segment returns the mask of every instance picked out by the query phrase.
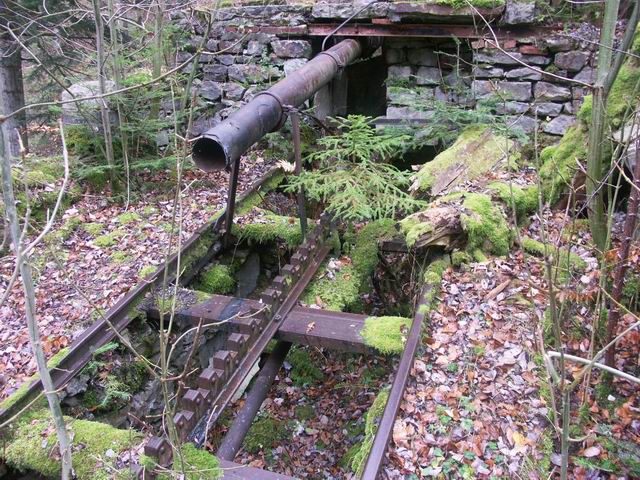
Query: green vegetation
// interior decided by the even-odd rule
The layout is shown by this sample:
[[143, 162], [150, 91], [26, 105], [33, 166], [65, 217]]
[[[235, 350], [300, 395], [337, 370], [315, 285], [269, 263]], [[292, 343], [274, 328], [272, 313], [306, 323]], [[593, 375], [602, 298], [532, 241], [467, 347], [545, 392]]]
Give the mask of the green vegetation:
[[[318, 298], [322, 303], [322, 308], [327, 310], [336, 311], [346, 311], [358, 305], [360, 299], [359, 295], [360, 291], [360, 282], [352, 264], [342, 264], [339, 270], [334, 271], [334, 278], [330, 278], [327, 274], [321, 277], [316, 277], [307, 288], [302, 298], [303, 302], [310, 305], [317, 304]], [[327, 262], [318, 270], [321, 272], [326, 271]]]
[[127, 252], [121, 251], [116, 251], [116, 252], [111, 253], [110, 258], [113, 262], [117, 264], [124, 263], [130, 261], [133, 257], [127, 254]]
[[388, 355], [399, 354], [403, 351], [407, 336], [412, 320], [408, 318], [400, 317], [385, 316], [381, 317], [369, 317], [365, 320], [365, 324], [360, 334], [364, 340], [365, 344], [378, 350], [380, 353]]
[[[486, 172], [499, 162], [507, 159], [507, 151], [511, 152], [512, 157], [516, 157], [518, 153], [513, 150], [515, 143], [505, 137], [492, 132], [490, 128], [485, 125], [474, 125], [466, 128], [460, 135], [453, 145], [438, 155], [431, 161], [424, 164], [416, 174], [416, 180], [414, 186], [420, 194], [431, 195], [433, 187], [438, 186], [440, 190], [445, 187], [449, 189], [461, 182], [474, 179]], [[441, 178], [446, 178], [446, 185], [436, 185], [436, 181]], [[460, 172], [464, 172], [461, 176]]]
[[515, 205], [516, 216], [519, 223], [528, 215], [535, 211], [538, 206], [538, 189], [535, 185], [523, 188], [514, 184], [510, 186], [508, 183], [500, 182], [494, 182], [487, 187], [493, 191], [499, 200], [506, 206], [509, 211], [512, 207], [512, 198]]
[[270, 191], [275, 190], [283, 181], [285, 177], [285, 174], [281, 169], [273, 172], [269, 178], [263, 183], [258, 191], [253, 192], [236, 205], [236, 214], [240, 216], [246, 214], [256, 207], [262, 204], [264, 195]]
[[578, 169], [578, 162], [585, 162], [587, 155], [587, 136], [586, 127], [578, 124], [569, 128], [557, 145], [549, 146], [542, 150], [540, 158], [542, 165], [540, 169], [540, 178], [545, 201], [554, 204], [558, 201], [563, 191], [570, 185], [575, 174]]
[[45, 242], [49, 244], [54, 244], [58, 242], [63, 242], [70, 238], [71, 236], [83, 222], [78, 216], [74, 216], [68, 218], [58, 229], [53, 232], [49, 233], [45, 238]]
[[[133, 431], [117, 429], [107, 424], [64, 417], [74, 445], [72, 457], [74, 470], [79, 480], [108, 480], [113, 478], [113, 474], [118, 471], [117, 460], [121, 453], [137, 445], [143, 436]], [[57, 447], [57, 440], [53, 422], [48, 411], [44, 409], [23, 415], [10, 433], [11, 437], [3, 452], [6, 463], [20, 471], [33, 471], [51, 478], [60, 477], [61, 465], [56, 456], [51, 454]]]
[[402, 219], [400, 223], [400, 228], [405, 238], [408, 247], [413, 247], [421, 236], [432, 232], [434, 228], [431, 223], [421, 220], [421, 212], [420, 212]]
[[306, 160], [318, 164], [312, 171], [304, 171], [301, 175], [290, 178], [286, 191], [298, 191], [303, 188], [308, 198], [325, 204], [326, 209], [336, 217], [348, 222], [392, 218], [398, 213], [413, 211], [423, 204], [404, 192], [410, 183], [411, 174], [400, 170], [386, 161], [401, 152], [405, 144], [411, 137], [386, 133], [378, 134], [370, 122], [371, 118], [357, 115], [350, 115], [346, 118], [336, 118], [335, 121], [341, 130], [340, 134], [321, 138], [318, 142], [320, 149], [307, 156]]
[[[563, 282], [568, 279], [572, 272], [582, 271], [587, 267], [587, 263], [578, 255], [563, 248], [557, 248], [548, 244], [548, 254], [552, 256], [552, 263], [554, 267], [554, 275], [557, 271], [558, 279]], [[532, 255], [543, 258], [545, 255], [545, 247], [543, 243], [529, 237], [522, 237], [522, 246], [524, 251]]]
[[[27, 397], [28, 387], [35, 381], [40, 379], [39, 373], [36, 373], [22, 383], [20, 387], [12, 394], [0, 403], [0, 409], [4, 410], [8, 409], [18, 403], [32, 399]], [[50, 358], [47, 363], [49, 370], [55, 369], [67, 354], [69, 350], [69, 347], [62, 349]], [[46, 403], [43, 396], [43, 404]]]
[[[289, 247], [294, 248], [302, 243], [302, 236], [299, 219], [292, 217], [279, 216], [268, 211], [260, 211], [264, 214], [257, 219], [249, 223], [241, 224], [233, 224], [232, 233], [242, 240], [247, 240], [251, 243], [263, 245], [278, 242], [283, 243]], [[309, 224], [313, 226], [313, 221], [309, 219]]]
[[231, 269], [228, 265], [216, 264], [209, 267], [199, 274], [197, 281], [196, 279], [195, 285], [198, 290], [212, 294], [218, 294], [223, 295], [231, 293], [235, 290], [236, 284], [236, 280], [233, 275]]
[[353, 453], [353, 459], [351, 464], [352, 470], [356, 473], [357, 477], [361, 476], [363, 472], [366, 460], [372, 447], [374, 438], [377, 430], [379, 421], [389, 398], [389, 389], [383, 389], [378, 395], [367, 413], [365, 423], [365, 436], [357, 453]]
[[[383, 219], [370, 222], [359, 231], [355, 240], [354, 245], [350, 252], [354, 270], [361, 280], [368, 279], [373, 273], [378, 263], [378, 242], [382, 240], [387, 240], [392, 238], [396, 232], [394, 220], [389, 219]], [[368, 286], [368, 282], [362, 282], [362, 283]]]
[[256, 453], [269, 450], [275, 447], [279, 441], [286, 439], [288, 435], [288, 431], [287, 424], [274, 418], [270, 414], [258, 417], [252, 424], [247, 434], [243, 444], [244, 449], [251, 453]]
[[94, 244], [98, 247], [103, 248], [112, 247], [118, 243], [118, 239], [124, 236], [125, 232], [121, 230], [117, 229], [110, 233], [101, 235], [94, 239]]
[[324, 374], [321, 369], [316, 366], [308, 351], [302, 348], [294, 348], [287, 354], [287, 362], [291, 365], [290, 378], [296, 386], [302, 387], [319, 383], [324, 379]]
[[145, 266], [139, 271], [138, 276], [143, 279], [145, 279], [149, 277], [157, 271], [158, 267], [153, 265], [149, 265]]
[[96, 236], [101, 233], [104, 229], [104, 224], [95, 222], [90, 222], [92, 223], [86, 223], [82, 225], [83, 230], [85, 230], [88, 234], [92, 236]]
[[[388, 219], [382, 219], [370, 222], [356, 233], [351, 232], [345, 235], [345, 246], [350, 247], [351, 263], [342, 263], [340, 269], [335, 271], [334, 279], [327, 275], [315, 278], [305, 291], [302, 301], [308, 304], [315, 304], [317, 299], [321, 300], [326, 310], [341, 311], [357, 310], [360, 306], [360, 294], [369, 289], [372, 275], [378, 263], [378, 244], [380, 240], [393, 238], [395, 231], [395, 221]], [[320, 272], [326, 271], [326, 268], [320, 268]]]
[[496, 255], [506, 255], [509, 251], [512, 234], [503, 212], [493, 203], [488, 195], [475, 193], [468, 193], [465, 198], [462, 205], [465, 210], [470, 213], [461, 215], [462, 226], [468, 237], [467, 250], [473, 250], [478, 248]]
[[140, 215], [134, 212], [127, 212], [120, 214], [116, 219], [117, 222], [122, 225], [126, 225], [131, 223], [140, 221], [141, 219]]
[[472, 263], [472, 256], [468, 252], [462, 251], [456, 251], [451, 254], [451, 262], [453, 266], [458, 267], [464, 264]]
[[316, 417], [316, 413], [314, 407], [310, 405], [300, 405], [295, 408], [295, 415], [297, 419], [304, 422], [312, 419]]

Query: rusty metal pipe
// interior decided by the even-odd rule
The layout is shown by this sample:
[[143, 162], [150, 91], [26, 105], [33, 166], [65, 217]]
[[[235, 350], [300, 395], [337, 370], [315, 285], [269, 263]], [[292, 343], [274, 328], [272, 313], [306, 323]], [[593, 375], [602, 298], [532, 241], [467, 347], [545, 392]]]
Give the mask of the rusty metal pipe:
[[292, 345], [290, 342], [278, 342], [259, 373], [257, 378], [247, 396], [244, 404], [240, 411], [235, 415], [234, 422], [226, 434], [216, 454], [220, 459], [232, 461], [240, 449], [248, 431], [252, 423], [267, 395]]
[[326, 51], [320, 53], [306, 64], [277, 83], [269, 89], [256, 95], [251, 101], [232, 114], [224, 121], [210, 129], [194, 142], [192, 150], [192, 157], [197, 166], [204, 171], [211, 171], [229, 169], [237, 159], [264, 135], [281, 127], [286, 119], [286, 107], [298, 107], [325, 85], [331, 81], [338, 71], [359, 57], [362, 52], [362, 46], [357, 40], [346, 39]]

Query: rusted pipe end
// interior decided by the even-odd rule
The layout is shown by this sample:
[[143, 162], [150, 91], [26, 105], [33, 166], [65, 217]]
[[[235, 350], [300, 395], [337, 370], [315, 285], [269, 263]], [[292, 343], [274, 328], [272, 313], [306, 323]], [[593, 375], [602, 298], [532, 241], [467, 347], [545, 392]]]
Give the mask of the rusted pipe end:
[[192, 158], [197, 167], [206, 172], [217, 171], [227, 168], [230, 164], [230, 159], [222, 144], [213, 138], [203, 136], [194, 142], [192, 149]]

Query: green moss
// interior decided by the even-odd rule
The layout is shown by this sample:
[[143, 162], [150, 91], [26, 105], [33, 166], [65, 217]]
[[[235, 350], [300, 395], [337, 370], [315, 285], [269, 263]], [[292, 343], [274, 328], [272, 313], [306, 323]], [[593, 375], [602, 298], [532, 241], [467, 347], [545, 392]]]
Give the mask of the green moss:
[[121, 230], [115, 230], [108, 234], [100, 235], [94, 239], [94, 243], [97, 247], [104, 248], [110, 247], [115, 245], [118, 243], [118, 239], [124, 236], [125, 232]]
[[291, 365], [290, 378], [296, 386], [302, 387], [319, 383], [324, 379], [324, 375], [322, 371], [314, 362], [307, 350], [300, 348], [294, 348], [287, 354], [287, 362]]
[[408, 318], [400, 317], [385, 316], [381, 317], [368, 317], [365, 321], [364, 328], [359, 332], [365, 344], [376, 349], [383, 354], [399, 354], [403, 351], [407, 336], [412, 320]]
[[[561, 282], [565, 282], [570, 277], [571, 273], [578, 271], [584, 271], [588, 264], [578, 255], [569, 251], [565, 248], [559, 248], [549, 245], [547, 249], [548, 254], [552, 256], [552, 260], [554, 271], [554, 276], [556, 275]], [[522, 237], [522, 246], [525, 252], [541, 258], [545, 256], [545, 247], [543, 243], [529, 237]]]
[[378, 395], [367, 413], [365, 423], [365, 437], [362, 442], [361, 447], [358, 452], [353, 454], [352, 469], [356, 474], [357, 477], [361, 477], [370, 451], [373, 444], [373, 440], [377, 431], [379, 420], [381, 418], [389, 397], [389, 390], [388, 388], [381, 391]]
[[[476, 178], [490, 169], [498, 162], [507, 157], [505, 152], [510, 151], [515, 156], [517, 152], [513, 152], [514, 142], [504, 137], [491, 132], [488, 126], [481, 125], [474, 125], [464, 130], [453, 145], [438, 155], [431, 161], [423, 165], [416, 175], [416, 183], [419, 191], [429, 195], [437, 179], [442, 175], [451, 172], [452, 181], [447, 185], [448, 189], [462, 182]], [[463, 175], [452, 175], [459, 171], [464, 171]]]
[[[181, 446], [180, 454], [174, 450], [174, 461], [173, 468], [170, 474], [165, 467], [158, 468], [157, 464], [153, 458], [142, 454], [139, 458], [139, 464], [145, 467], [146, 472], [153, 472], [157, 469], [154, 477], [158, 480], [172, 480], [178, 478], [186, 480], [214, 480], [223, 476], [223, 471], [220, 466], [218, 458], [211, 454], [206, 449], [199, 449], [191, 443], [186, 443]], [[181, 454], [182, 462], [179, 461], [180, 455]]]
[[247, 434], [243, 444], [245, 450], [251, 453], [257, 453], [261, 451], [267, 451], [275, 447], [279, 441], [286, 439], [288, 435], [288, 431], [286, 423], [278, 420], [269, 415], [260, 417], [253, 422]]
[[138, 274], [139, 277], [144, 279], [149, 277], [158, 270], [158, 266], [148, 265], [140, 269], [140, 270]]
[[354, 247], [351, 252], [351, 257], [355, 273], [362, 280], [361, 291], [365, 284], [369, 284], [365, 280], [369, 279], [373, 273], [378, 263], [378, 242], [384, 239], [391, 239], [395, 233], [395, 221], [388, 219], [384, 219], [370, 222], [358, 232]]
[[462, 214], [460, 218], [464, 230], [468, 235], [467, 250], [473, 250], [478, 248], [496, 255], [506, 255], [509, 251], [511, 240], [511, 231], [506, 220], [504, 213], [493, 203], [488, 195], [475, 193], [468, 193], [463, 203], [463, 207], [468, 213]]
[[142, 212], [143, 214], [144, 215], [148, 217], [158, 213], [160, 211], [155, 207], [151, 206], [148, 206], [144, 207]]
[[525, 217], [535, 211], [538, 206], [538, 189], [535, 185], [523, 188], [516, 185], [512, 185], [502, 182], [494, 182], [487, 187], [494, 192], [498, 198], [510, 211], [512, 207], [512, 199], [515, 206], [517, 221], [522, 221]]
[[134, 212], [126, 212], [116, 217], [116, 221], [122, 225], [126, 225], [131, 223], [140, 221], [141, 219], [140, 215]]
[[587, 134], [585, 129], [579, 125], [575, 125], [570, 127], [557, 145], [548, 147], [542, 150], [541, 157], [540, 179], [542, 184], [544, 199], [552, 204], [556, 203], [560, 197], [561, 193], [567, 189], [571, 182], [578, 168], [578, 162], [585, 162], [587, 157]]
[[[261, 217], [259, 222], [253, 222], [239, 225], [234, 223], [232, 230], [234, 234], [242, 240], [247, 240], [251, 243], [259, 244], [261, 245], [278, 242], [284, 243], [291, 248], [294, 248], [302, 243], [302, 236], [299, 219], [292, 217], [286, 217], [277, 215], [270, 212], [264, 211], [264, 215]], [[309, 224], [313, 225], [313, 221], [309, 219]]]
[[[23, 382], [19, 388], [15, 392], [0, 403], [0, 410], [5, 410], [19, 403], [28, 401], [27, 394], [29, 387], [33, 382], [40, 379], [39, 373], [36, 373], [27, 380]], [[68, 347], [62, 349], [50, 358], [47, 363], [49, 370], [55, 369], [66, 355], [70, 351]]]
[[283, 171], [277, 169], [271, 176], [271, 177], [262, 184], [259, 190], [250, 194], [241, 202], [237, 205], [236, 212], [238, 216], [244, 215], [251, 211], [255, 207], [261, 205], [263, 201], [263, 196], [268, 192], [275, 189], [283, 182], [285, 175]]
[[[191, 443], [187, 443], [181, 446], [182, 461], [184, 462], [184, 470], [178, 468], [179, 462], [174, 462], [174, 471], [186, 480], [191, 480], [216, 479], [222, 477], [224, 471], [220, 468], [219, 459], [204, 449], [200, 449]], [[179, 458], [176, 452], [174, 458]], [[173, 475], [167, 478], [175, 478]]]
[[118, 264], [127, 262], [131, 260], [132, 256], [128, 255], [126, 252], [122, 251], [116, 251], [116, 252], [111, 253], [110, 258], [114, 263]]
[[408, 247], [413, 247], [418, 239], [423, 235], [433, 231], [433, 225], [427, 222], [420, 221], [420, 212], [417, 213], [405, 218], [400, 222], [400, 227]]
[[[74, 470], [79, 480], [105, 480], [113, 478], [113, 472], [118, 470], [116, 461], [119, 454], [137, 445], [142, 438], [140, 434], [126, 430], [120, 430], [106, 424], [84, 420], [76, 420], [65, 416], [66, 423], [73, 440], [73, 449], [72, 460]], [[57, 448], [55, 428], [47, 410], [41, 410], [24, 416], [12, 433], [12, 440], [7, 444], [3, 454], [6, 461], [9, 465], [21, 471], [33, 471], [48, 477], [60, 477], [60, 463], [55, 455], [49, 454]]]
[[298, 420], [303, 421], [307, 421], [312, 419], [316, 417], [316, 413], [314, 407], [310, 405], [300, 405], [295, 408], [295, 415]]
[[341, 458], [339, 461], [339, 466], [346, 470], [350, 470], [352, 466], [354, 459], [362, 447], [362, 443], [356, 443], [350, 447], [347, 451]]
[[456, 251], [451, 254], [451, 262], [453, 266], [458, 267], [465, 264], [471, 263], [473, 259], [469, 253], [464, 251]]
[[615, 128], [620, 127], [626, 110], [630, 107], [632, 112], [638, 101], [640, 94], [637, 89], [640, 78], [640, 68], [626, 64], [621, 68], [611, 89], [607, 98], [607, 109], [608, 119]]
[[210, 266], [199, 275], [195, 285], [198, 290], [212, 294], [218, 294], [223, 295], [231, 293], [235, 290], [236, 284], [236, 280], [233, 276], [229, 266], [221, 264], [215, 264], [217, 265]]
[[[360, 298], [359, 294], [360, 290], [360, 281], [353, 266], [348, 264], [343, 264], [339, 271], [335, 271], [335, 277], [331, 278], [326, 275], [314, 278], [311, 284], [306, 289], [302, 299], [304, 303], [312, 305], [317, 303], [317, 299], [321, 300], [324, 309], [334, 311], [345, 311], [351, 306], [357, 304]], [[326, 263], [324, 268], [320, 268], [320, 272], [326, 271]]]
[[86, 223], [82, 225], [83, 230], [84, 230], [90, 235], [95, 236], [99, 234], [104, 230], [104, 226], [102, 223], [92, 222], [90, 223]]

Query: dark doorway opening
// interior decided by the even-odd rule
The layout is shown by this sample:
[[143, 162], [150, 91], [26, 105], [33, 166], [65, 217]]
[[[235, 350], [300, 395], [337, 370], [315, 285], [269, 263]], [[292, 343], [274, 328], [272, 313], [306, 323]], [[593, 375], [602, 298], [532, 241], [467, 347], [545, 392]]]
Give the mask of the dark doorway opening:
[[350, 114], [357, 114], [375, 117], [386, 115], [386, 90], [387, 66], [382, 56], [379, 55], [349, 66], [346, 70], [348, 81], [347, 106], [347, 112]]

